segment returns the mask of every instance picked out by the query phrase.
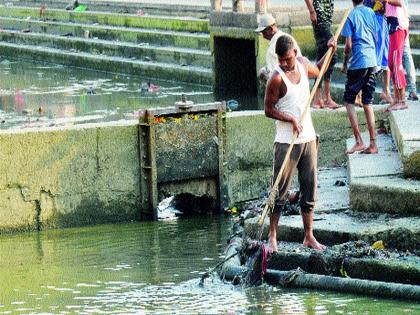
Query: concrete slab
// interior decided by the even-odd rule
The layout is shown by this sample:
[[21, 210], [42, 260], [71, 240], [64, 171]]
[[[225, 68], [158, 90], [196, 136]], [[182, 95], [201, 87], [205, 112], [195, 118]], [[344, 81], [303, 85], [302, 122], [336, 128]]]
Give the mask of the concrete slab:
[[[370, 155], [355, 153], [348, 156], [348, 172], [350, 183], [350, 208], [357, 211], [420, 214], [420, 181], [403, 178], [402, 163], [398, 152], [390, 135], [377, 135], [377, 142], [379, 153], [375, 155]], [[354, 138], [347, 139], [347, 149], [351, 148], [354, 144]], [[369, 136], [365, 132], [362, 136], [365, 144], [369, 143]]]
[[333, 212], [349, 208], [349, 197], [348, 188], [346, 168], [340, 167], [338, 168], [333, 168], [319, 169], [318, 174], [318, 188], [316, 208], [317, 213], [324, 212]]
[[404, 110], [391, 112], [390, 119], [391, 131], [400, 153], [403, 165], [403, 169], [405, 176], [412, 177], [420, 179], [420, 106], [418, 102], [409, 102], [408, 109]]
[[[402, 166], [398, 151], [396, 149], [391, 136], [389, 135], [383, 134], [377, 136], [377, 144], [379, 152], [377, 155], [361, 154], [357, 153], [348, 155], [348, 166], [349, 178], [351, 182], [357, 178], [377, 176], [396, 175], [402, 175]], [[346, 144], [348, 150], [355, 144], [355, 138], [349, 138]], [[362, 137], [365, 144], [369, 144], [369, 135], [363, 132]]]
[[379, 177], [373, 177], [357, 178], [351, 181], [350, 188], [350, 205], [351, 209], [359, 211], [369, 211], [393, 213], [420, 214], [420, 181], [408, 179], [396, 176], [383, 176]]
[[[369, 243], [372, 243], [378, 240], [383, 240], [386, 246], [404, 249], [409, 249], [416, 250], [420, 249], [420, 217], [397, 217], [385, 214], [367, 213], [359, 213], [351, 211], [346, 211], [337, 213], [316, 213], [314, 221], [314, 233], [316, 238], [321, 242], [329, 246], [355, 240], [363, 240]], [[279, 241], [298, 242], [302, 242], [303, 238], [303, 228], [301, 215], [281, 216], [277, 232]], [[259, 216], [245, 220], [244, 226], [246, 235], [254, 238], [259, 228], [257, 223]], [[269, 221], [268, 216], [264, 222], [263, 233], [263, 239], [267, 239], [268, 235]], [[396, 235], [400, 235], [397, 241]]]

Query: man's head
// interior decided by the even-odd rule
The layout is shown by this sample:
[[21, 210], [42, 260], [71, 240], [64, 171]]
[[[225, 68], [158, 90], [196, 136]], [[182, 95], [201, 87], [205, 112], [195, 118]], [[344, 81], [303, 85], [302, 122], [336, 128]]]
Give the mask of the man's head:
[[353, 1], [353, 5], [356, 6], [363, 3], [364, 0], [351, 0]]
[[264, 38], [268, 40], [271, 40], [278, 30], [276, 25], [276, 21], [274, 17], [270, 14], [266, 14], [262, 16], [261, 17], [259, 21], [258, 26], [255, 30], [255, 32], [260, 33], [261, 33]]
[[288, 72], [295, 70], [295, 63], [297, 54], [297, 50], [292, 39], [290, 35], [282, 35], [277, 39], [275, 51], [278, 57], [280, 67], [283, 71]]

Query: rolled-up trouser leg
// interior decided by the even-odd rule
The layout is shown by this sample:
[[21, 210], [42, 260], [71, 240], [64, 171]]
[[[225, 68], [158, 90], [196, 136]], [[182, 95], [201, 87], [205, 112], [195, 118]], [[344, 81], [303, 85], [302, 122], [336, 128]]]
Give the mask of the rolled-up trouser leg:
[[297, 165], [298, 173], [298, 177], [301, 195], [300, 200], [300, 206], [302, 212], [309, 212], [314, 210], [317, 186], [317, 149], [316, 140], [303, 144], [301, 157]]
[[[290, 187], [293, 175], [297, 165], [301, 156], [302, 150], [303, 145], [299, 144], [294, 144], [289, 160], [282, 174], [281, 179], [279, 183], [278, 190], [278, 194], [273, 211], [280, 212], [283, 208], [287, 195], [288, 190]], [[273, 171], [272, 186], [276, 180], [286, 154], [290, 144], [284, 143], [279, 143], [275, 142], [274, 145], [274, 152]]]

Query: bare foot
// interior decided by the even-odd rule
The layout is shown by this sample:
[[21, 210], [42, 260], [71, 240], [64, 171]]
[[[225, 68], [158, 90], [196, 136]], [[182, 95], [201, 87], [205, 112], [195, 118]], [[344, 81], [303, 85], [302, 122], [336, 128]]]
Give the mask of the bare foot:
[[356, 143], [352, 148], [346, 151], [346, 154], [352, 154], [356, 152], [365, 150], [365, 147], [363, 143]]
[[315, 100], [313, 104], [313, 108], [318, 109], [323, 109], [325, 106], [324, 101], [321, 99], [317, 99], [319, 100]]
[[340, 107], [335, 101], [330, 98], [325, 104], [325, 107], [331, 109], [336, 109]]
[[393, 102], [393, 98], [387, 93], [382, 92], [380, 95], [380, 98], [383, 103], [387, 103], [392, 104]]
[[360, 150], [360, 154], [377, 154], [378, 152], [377, 146], [371, 144], [370, 146], [365, 149], [361, 151]]
[[318, 242], [315, 238], [316, 237], [313, 237], [309, 238], [305, 238], [303, 244], [303, 246], [317, 250], [322, 251], [324, 251], [327, 247], [324, 245]]
[[409, 107], [404, 103], [406, 102], [398, 102], [394, 103], [388, 106], [385, 110], [385, 112], [389, 112], [395, 110], [399, 110], [406, 109]]
[[277, 239], [273, 238], [270, 234], [268, 241], [268, 249], [269, 253], [274, 253], [278, 251], [277, 243]]

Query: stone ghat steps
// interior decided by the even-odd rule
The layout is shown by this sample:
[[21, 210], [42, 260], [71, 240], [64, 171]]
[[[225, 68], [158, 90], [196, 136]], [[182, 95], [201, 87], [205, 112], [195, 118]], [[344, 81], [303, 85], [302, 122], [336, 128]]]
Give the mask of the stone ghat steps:
[[[85, 0], [80, 3], [86, 5], [89, 11], [97, 11], [119, 13], [126, 13], [137, 14], [140, 9], [145, 13], [143, 14], [154, 15], [188, 16], [200, 18], [208, 18], [210, 11], [209, 6], [197, 5], [188, 5], [188, 6], [176, 4], [169, 4], [149, 3], [124, 1], [93, 1]], [[0, 3], [9, 6], [19, 6], [40, 8], [44, 4], [47, 8], [62, 9], [66, 8], [73, 1], [57, 0], [13, 0], [13, 2], [2, 0]]]
[[[348, 173], [350, 185], [349, 193], [350, 205], [351, 209], [358, 211], [409, 214], [420, 215], [420, 181], [415, 179], [404, 177], [403, 166], [399, 153], [396, 148], [391, 135], [387, 134], [377, 135], [377, 144], [379, 153], [374, 155], [356, 153], [348, 155]], [[347, 149], [350, 149], [354, 144], [354, 138], [347, 139]], [[369, 136], [366, 132], [363, 137], [366, 146], [369, 142]], [[415, 107], [415, 103], [410, 103], [409, 107]], [[406, 115], [411, 115], [410, 111], [406, 109]], [[391, 113], [391, 118], [394, 114], [395, 113]]]
[[[351, 211], [340, 211], [332, 213], [322, 213], [315, 211], [314, 226], [314, 234], [318, 241], [328, 246], [340, 244], [350, 241], [355, 241], [362, 240], [370, 244], [378, 240], [382, 240], [386, 244], [392, 244], [396, 247], [407, 245], [418, 248], [418, 241], [420, 238], [420, 217], [407, 217], [385, 214], [378, 215], [378, 213], [359, 213]], [[301, 215], [286, 215], [280, 217], [277, 233], [277, 240], [289, 242], [302, 242], [304, 232], [303, 228]], [[245, 233], [248, 237], [256, 239], [259, 229], [258, 222], [259, 216], [245, 220], [244, 228]], [[267, 215], [263, 228], [262, 239], [267, 239], [269, 230], [269, 220]], [[413, 244], [408, 244], [398, 243], [402, 235], [405, 239], [412, 240]]]
[[[143, 28], [152, 29], [205, 33], [209, 33], [209, 23], [207, 19], [200, 19], [192, 17], [154, 16], [145, 15], [141, 16], [132, 14], [118, 14], [106, 12], [96, 12], [92, 11], [78, 12], [55, 9], [47, 9], [42, 18], [46, 20], [81, 23], [105, 25]], [[27, 18], [40, 19], [40, 13], [38, 8], [20, 7], [12, 7], [0, 6], [0, 16], [20, 18]]]
[[71, 35], [84, 38], [87, 32], [89, 32], [89, 37], [113, 41], [122, 41], [143, 44], [147, 43], [153, 45], [163, 46], [186, 47], [193, 49], [198, 49], [208, 51], [210, 50], [210, 35], [207, 33], [196, 33], [177, 31], [170, 31], [155, 29], [149, 29], [119, 26], [97, 25], [71, 22], [43, 21], [38, 18], [34, 19], [14, 18], [0, 16], [0, 24], [3, 29], [22, 31], [29, 31], [37, 33], [44, 33], [58, 35]]
[[71, 52], [54, 48], [38, 47], [31, 45], [27, 45], [1, 42], [0, 45], [0, 55], [7, 56], [18, 56], [19, 58], [53, 63], [84, 68], [88, 68], [96, 70], [142, 76], [147, 77], [181, 81], [195, 84], [208, 85], [212, 85], [212, 70], [208, 68], [193, 66], [188, 66], [182, 67], [178, 64], [171, 64], [158, 62], [134, 60], [127, 58], [112, 56], [100, 55], [96, 55], [84, 52]]
[[[408, 177], [412, 177], [418, 179], [417, 183], [420, 191], [420, 105], [418, 101], [415, 105], [411, 106], [406, 110], [392, 112], [390, 116], [390, 122], [392, 134], [394, 141], [395, 142], [401, 157], [404, 175]], [[420, 207], [420, 199], [419, 203], [418, 207]]]
[[89, 68], [102, 71], [113, 72], [206, 85], [212, 85], [212, 59], [210, 49], [210, 36], [208, 32], [208, 21], [192, 17], [152, 16], [101, 12], [77, 12], [54, 9], [47, 9], [44, 16], [40, 17], [38, 8], [18, 7], [4, 7], [0, 8], [0, 25], [4, 28], [0, 35], [0, 55], [6, 57], [16, 57], [44, 61], [71, 66]]
[[4, 42], [16, 44], [32, 45], [37, 47], [62, 49], [66, 51], [90, 53], [96, 55], [102, 55], [122, 57], [134, 60], [147, 61], [174, 64], [178, 65], [179, 67], [192, 66], [211, 68], [212, 62], [210, 51], [191, 49], [176, 47], [168, 47], [148, 45], [140, 45], [136, 43], [109, 41], [105, 40], [75, 37], [68, 37], [38, 33], [24, 33], [16, 31], [9, 31], [3, 30], [0, 34], [0, 42]]

